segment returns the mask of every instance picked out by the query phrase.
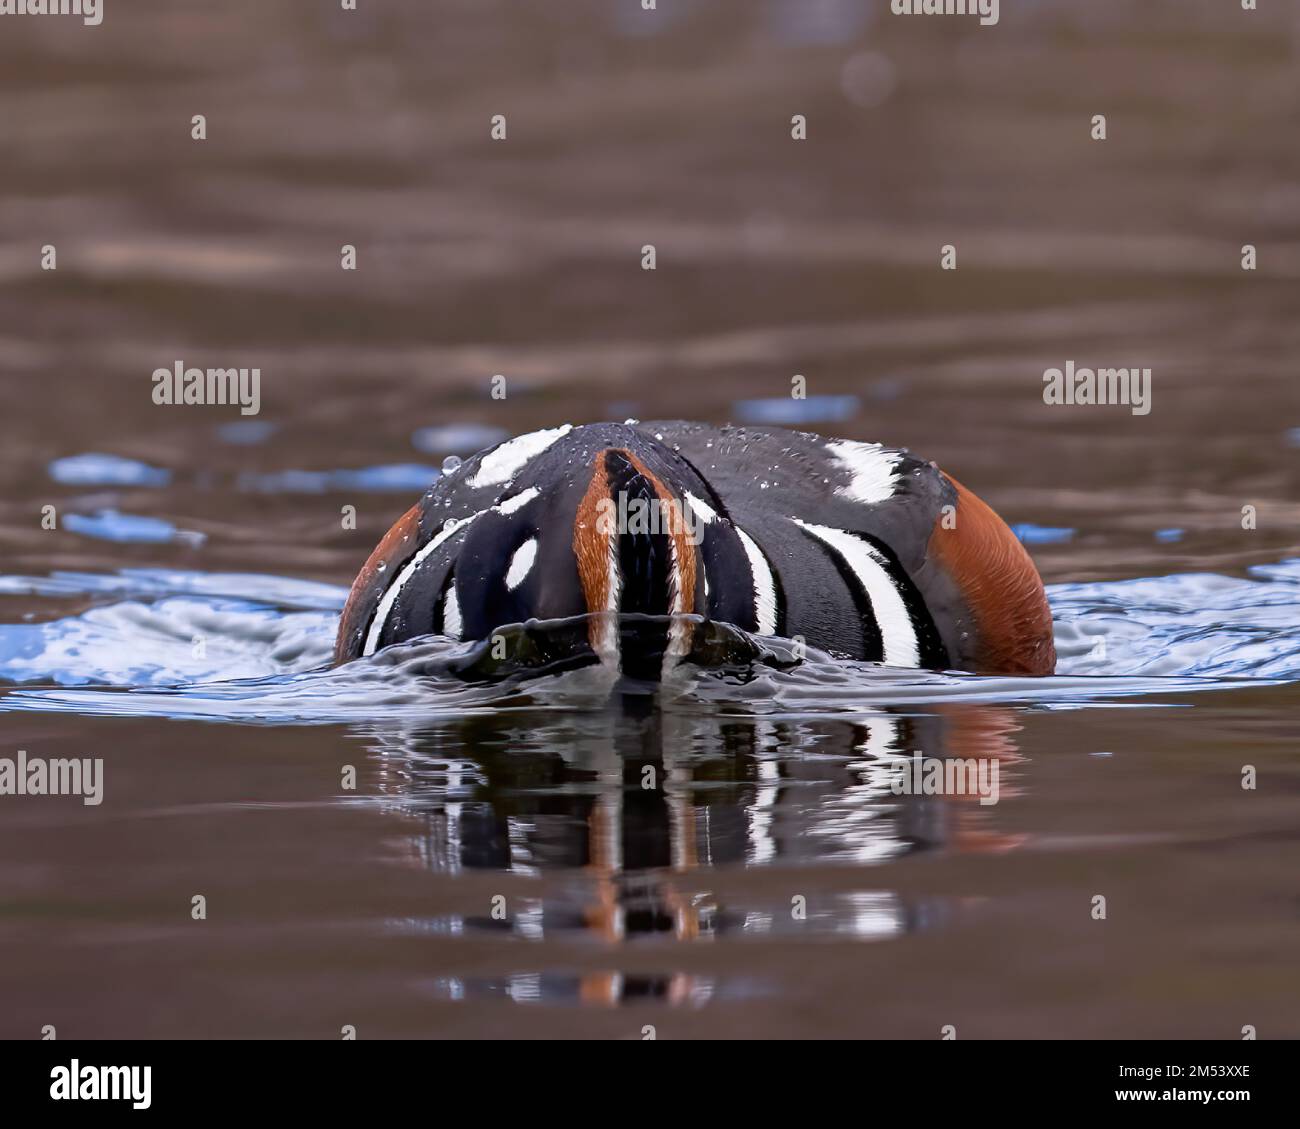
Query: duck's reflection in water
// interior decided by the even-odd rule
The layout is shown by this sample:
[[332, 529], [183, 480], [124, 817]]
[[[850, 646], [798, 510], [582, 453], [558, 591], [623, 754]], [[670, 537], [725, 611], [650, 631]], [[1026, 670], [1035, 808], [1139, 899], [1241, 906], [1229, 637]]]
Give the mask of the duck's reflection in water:
[[[492, 871], [547, 879], [536, 896], [513, 894], [476, 915], [447, 914], [402, 924], [432, 934], [496, 933], [534, 941], [586, 935], [616, 944], [654, 937], [687, 940], [847, 936], [879, 940], [937, 926], [955, 911], [950, 899], [883, 890], [862, 871], [865, 887], [844, 892], [843, 873], [918, 852], [1008, 850], [1019, 840], [997, 829], [997, 808], [975, 796], [899, 792], [916, 758], [996, 762], [999, 803], [1014, 795], [1017, 721], [1007, 708], [967, 705], [927, 711], [861, 713], [849, 718], [786, 719], [659, 710], [642, 698], [627, 698], [621, 708], [583, 714], [517, 713], [470, 718], [403, 732], [376, 731], [366, 734], [379, 757], [380, 791], [422, 824], [413, 844], [422, 865], [447, 875]], [[529, 971], [495, 980], [441, 980], [441, 995], [498, 994], [512, 999], [612, 1003], [648, 998], [701, 1004], [722, 987], [711, 976], [604, 972], [571, 975]], [[830, 891], [808, 897], [810, 871], [840, 875]], [[723, 881], [749, 868], [770, 868], [768, 882]]]

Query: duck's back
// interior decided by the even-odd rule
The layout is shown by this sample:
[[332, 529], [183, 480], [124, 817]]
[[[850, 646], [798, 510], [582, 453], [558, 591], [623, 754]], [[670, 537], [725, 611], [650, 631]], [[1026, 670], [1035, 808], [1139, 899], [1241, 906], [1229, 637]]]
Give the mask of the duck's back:
[[[428, 631], [479, 639], [505, 623], [599, 612], [657, 614], [693, 612], [756, 632], [794, 637], [843, 656], [899, 666], [1042, 674], [1054, 667], [1050, 614], [1037, 572], [1017, 540], [991, 509], [931, 463], [880, 445], [781, 430], [660, 421], [561, 428], [522, 436], [476, 456], [444, 478], [389, 533], [358, 577], [340, 629], [338, 657], [343, 660]], [[602, 660], [628, 664], [638, 656], [618, 655], [618, 632], [607, 625], [592, 630], [591, 646]], [[689, 644], [688, 631], [673, 629], [663, 640], [665, 662], [677, 661]]]

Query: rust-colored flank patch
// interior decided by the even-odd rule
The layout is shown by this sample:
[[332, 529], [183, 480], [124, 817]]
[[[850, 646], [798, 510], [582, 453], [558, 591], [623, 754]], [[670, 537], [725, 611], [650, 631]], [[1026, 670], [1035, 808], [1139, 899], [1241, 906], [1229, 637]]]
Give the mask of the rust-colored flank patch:
[[369, 557], [354, 581], [341, 616], [334, 657], [336, 663], [356, 656], [351, 653], [351, 641], [377, 603], [372, 587], [381, 563], [385, 564], [390, 580], [396, 575], [397, 570], [415, 550], [419, 539], [419, 503], [405, 512], [384, 536]]
[[[576, 512], [573, 535], [573, 545], [580, 581], [588, 613], [608, 611], [612, 535], [610, 531], [602, 532], [599, 507], [602, 500], [609, 497], [609, 485], [605, 462], [606, 451], [602, 449], [593, 458], [591, 480]], [[599, 642], [602, 626], [599, 621], [593, 620], [588, 629], [593, 650], [600, 651]]]
[[1054, 672], [1055, 658], [1051, 612], [1038, 571], [1020, 541], [985, 502], [947, 475], [958, 496], [955, 527], [946, 529], [937, 520], [928, 543], [928, 554], [939, 562], [957, 585], [975, 621], [983, 645], [975, 659], [982, 673], [1045, 675]]

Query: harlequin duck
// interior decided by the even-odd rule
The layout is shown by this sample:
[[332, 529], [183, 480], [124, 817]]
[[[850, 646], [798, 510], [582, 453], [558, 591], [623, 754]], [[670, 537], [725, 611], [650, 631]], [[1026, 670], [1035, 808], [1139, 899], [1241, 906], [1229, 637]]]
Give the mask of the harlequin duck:
[[[358, 574], [344, 609], [335, 648], [339, 663], [372, 654], [384, 646], [432, 633], [463, 640], [486, 640], [498, 626], [588, 615], [574, 641], [589, 659], [638, 676], [656, 677], [689, 653], [696, 620], [667, 618], [692, 613], [758, 634], [794, 638], [841, 657], [903, 667], [1030, 675], [1051, 674], [1055, 663], [1051, 615], [1040, 577], [1020, 542], [990, 507], [934, 464], [880, 445], [777, 429], [633, 421], [542, 429], [490, 447], [444, 475], [386, 534]], [[620, 626], [632, 620], [648, 629], [630, 634]]]

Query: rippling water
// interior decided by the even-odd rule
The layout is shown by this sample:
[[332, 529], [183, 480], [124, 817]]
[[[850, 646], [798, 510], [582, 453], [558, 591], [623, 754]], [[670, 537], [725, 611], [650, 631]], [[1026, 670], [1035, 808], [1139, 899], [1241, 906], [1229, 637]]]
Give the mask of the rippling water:
[[[113, 953], [130, 980], [153, 977], [126, 948], [142, 914], [160, 940], [180, 937], [160, 897], [201, 870], [234, 915], [207, 941], [182, 945], [204, 963], [235, 942], [246, 951], [233, 1008], [184, 981], [224, 1031], [238, 1029], [260, 983], [295, 1009], [275, 1029], [310, 1034], [312, 1021], [367, 1019], [385, 1033], [495, 1031], [497, 1006], [630, 1007], [663, 1033], [723, 1032], [743, 1014], [775, 1029], [790, 1008], [825, 1008], [836, 977], [848, 977], [870, 1014], [819, 1013], [831, 1031], [924, 1034], [937, 1020], [978, 1022], [981, 1033], [1014, 1033], [1064, 1014], [1073, 1031], [1110, 1032], [1114, 1013], [1081, 1014], [1069, 1001], [1070, 978], [1117, 974], [1112, 961], [1141, 961], [1162, 929], [1196, 927], [1204, 938], [1173, 964], [1198, 965], [1205, 944], [1245, 959], [1256, 933], [1203, 923], [1205, 908], [1150, 896], [1183, 874], [1214, 877], [1210, 848], [1252, 868], [1240, 892], [1218, 887], [1214, 903], [1268, 919], [1268, 877], [1294, 868], [1271, 853], [1294, 837], [1293, 805], [1235, 799], [1240, 760], [1295, 780], [1293, 711], [1300, 666], [1300, 559], [1231, 578], [1200, 574], [1052, 587], [1061, 660], [1057, 677], [1024, 680], [904, 671], [841, 661], [719, 626], [698, 630], [694, 659], [665, 687], [613, 682], [595, 667], [552, 676], [528, 670], [543, 638], [573, 623], [512, 628], [506, 661], [489, 660], [485, 646], [424, 639], [336, 669], [327, 665], [344, 588], [281, 577], [158, 570], [0, 578], [0, 592], [29, 598], [32, 622], [0, 628], [0, 708], [8, 717], [49, 714], [225, 723], [197, 740], [218, 797], [193, 781], [195, 736], [80, 730], [107, 759], [113, 826], [126, 817], [126, 842], [79, 831], [107, 851], [57, 883], [83, 901], [99, 879], [120, 890], [148, 884], [128, 923], [84, 925], [70, 943]], [[925, 979], [914, 955], [869, 959], [837, 946], [908, 939], [929, 951], [959, 942], [969, 973], [1015, 987], [994, 1006], [979, 987], [913, 996], [880, 974], [901, 964]], [[978, 759], [998, 765], [992, 805], [973, 795], [898, 794], [894, 783], [917, 758]], [[339, 1008], [302, 1007], [303, 976], [280, 963], [305, 946], [325, 975], [350, 977]], [[1123, 983], [1112, 1002], [1148, 1033], [1169, 1032], [1160, 985]], [[1104, 891], [1121, 915], [1100, 955], [1084, 940], [1091, 890]], [[1007, 969], [1000, 951], [1034, 940], [1063, 948], [1037, 976]], [[117, 868], [160, 832], [171, 843], [184, 842], [176, 859], [139, 859], [126, 883]], [[332, 725], [340, 735], [318, 749], [285, 742], [286, 726]], [[1123, 703], [1141, 713], [1082, 727], [1064, 717]], [[572, 1027], [639, 1037], [631, 1019]], [[141, 1030], [185, 1029], [161, 1009], [149, 1012]], [[39, 609], [74, 597], [93, 606], [63, 617]], [[1271, 687], [1282, 703], [1276, 725], [1258, 704]], [[698, 1015], [688, 1028], [656, 1011], [664, 1006]], [[697, 944], [743, 945], [725, 961]], [[339, 787], [344, 756], [361, 779]], [[1241, 751], [1230, 761], [1214, 751], [1225, 738]], [[1223, 1003], [1203, 1004], [1205, 1032]], [[810, 967], [797, 954], [812, 946], [823, 955]], [[302, 771], [320, 775], [303, 798]], [[310, 828], [333, 827], [322, 844]]]
[[664, 687], [616, 683], [596, 669], [563, 674], [538, 673], [551, 652], [536, 641], [585, 630], [583, 618], [502, 629], [507, 654], [498, 662], [487, 643], [457, 643], [436, 637], [397, 647], [336, 669], [330, 659], [346, 589], [280, 577], [139, 570], [114, 575], [56, 574], [46, 578], [0, 576], [0, 594], [96, 597], [96, 606], [75, 616], [0, 627], [0, 684], [53, 683], [69, 687], [112, 687], [116, 690], [15, 690], [0, 700], [0, 710], [41, 710], [284, 724], [448, 716], [519, 705], [566, 710], [601, 705], [626, 693], [657, 696], [670, 708], [690, 701], [751, 710], [770, 716], [843, 712], [877, 706], [972, 701], [1026, 702], [1058, 707], [1125, 696], [1220, 689], [1300, 678], [1300, 559], [1255, 568], [1249, 580], [1194, 573], [1113, 583], [1063, 584], [1051, 589], [1059, 656], [1056, 677], [1039, 679], [896, 670], [802, 650], [789, 640], [760, 638], [724, 625], [706, 625], [686, 666]]
[[[774, 1036], [979, 1037], [1300, 1035], [1295, 883], [1300, 821], [1300, 392], [1300, 151], [1293, 145], [1300, 24], [1284, 9], [1175, 1], [1004, 4], [997, 28], [888, 17], [883, 0], [662, 3], [655, 24], [635, 4], [388, 0], [347, 16], [334, 6], [131, 0], [96, 29], [17, 21], [1, 40], [0, 237], [0, 756], [103, 757], [105, 800], [0, 797], [0, 1036], [125, 1036], [435, 1036]], [[549, 627], [520, 628], [504, 665], [467, 646], [426, 639], [335, 671], [327, 663], [343, 591], [380, 535], [453, 457], [525, 429], [628, 417], [762, 419], [913, 448], [986, 497], [1021, 535], [1049, 585], [1061, 662], [1055, 678], [999, 679], [881, 670], [714, 628], [697, 663], [658, 693], [583, 670], [535, 677]], [[1065, 362], [1152, 366], [1152, 413], [1044, 405], [1041, 373]], [[176, 363], [261, 366], [262, 413], [153, 405], [149, 374]], [[938, 758], [997, 765], [998, 797], [897, 791], [908, 765]], [[486, 139], [496, 113], [510, 118], [508, 144]], [[189, 141], [189, 115], [203, 110], [210, 139]], [[341, 245], [356, 245], [360, 270], [339, 271]], [[808, 142], [789, 139], [792, 114], [808, 116]], [[1090, 140], [1091, 115], [1105, 112], [1109, 140]], [[1258, 245], [1258, 270], [1241, 271], [1243, 243]], [[44, 244], [58, 245], [58, 271], [39, 269]], [[957, 247], [958, 270], [937, 269], [943, 245]]]

